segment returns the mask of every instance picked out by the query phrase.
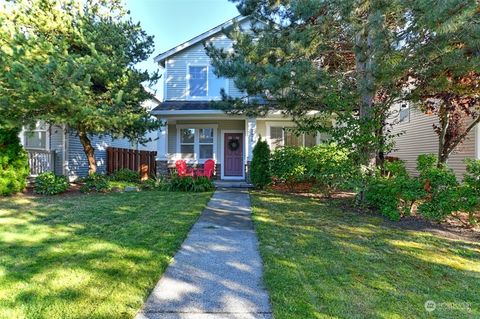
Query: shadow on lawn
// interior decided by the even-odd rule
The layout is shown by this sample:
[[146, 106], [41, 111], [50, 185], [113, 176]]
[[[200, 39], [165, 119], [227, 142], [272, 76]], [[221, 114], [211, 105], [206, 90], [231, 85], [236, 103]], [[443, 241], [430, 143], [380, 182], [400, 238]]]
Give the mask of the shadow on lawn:
[[155, 192], [143, 192], [132, 194], [91, 195], [65, 198], [14, 198], [0, 201], [0, 289], [0, 317], [105, 317], [132, 316], [139, 307], [165, 269], [206, 202], [208, 195], [198, 195], [179, 193], [175, 195]]
[[[480, 314], [480, 296], [478, 292], [480, 281], [480, 243], [459, 241], [440, 237], [430, 233], [400, 229], [385, 224], [383, 218], [369, 215], [362, 215], [330, 206], [327, 202], [269, 193], [257, 193], [254, 210], [257, 231], [259, 235], [266, 269], [266, 283], [270, 290], [276, 318], [288, 318], [295, 317], [312, 318], [320, 315], [335, 316], [342, 318], [394, 318], [478, 318]], [[437, 302], [437, 309], [431, 314], [423, 306], [428, 299]]]

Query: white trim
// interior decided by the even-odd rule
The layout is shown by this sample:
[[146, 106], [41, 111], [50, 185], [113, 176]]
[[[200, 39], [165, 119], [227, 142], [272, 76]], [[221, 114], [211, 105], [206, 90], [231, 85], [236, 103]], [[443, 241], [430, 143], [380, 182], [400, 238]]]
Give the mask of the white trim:
[[200, 115], [204, 114], [209, 115], [215, 114], [224, 115], [227, 114], [221, 110], [172, 110], [158, 111], [152, 110], [151, 114], [158, 115]]
[[210, 37], [218, 33], [222, 32], [222, 29], [229, 27], [235, 23], [239, 23], [245, 20], [250, 17], [242, 16], [240, 15], [229, 20], [191, 39], [181, 44], [158, 55], [154, 58], [154, 62], [158, 63], [163, 66], [165, 65], [165, 61], [168, 57], [173, 55]]
[[[221, 130], [221, 180], [244, 180], [245, 178], [245, 150], [246, 134], [244, 130]], [[242, 176], [225, 176], [224, 173], [225, 166], [224, 155], [225, 142], [224, 137], [225, 133], [241, 133], [243, 134], [243, 138], [244, 140], [242, 144]]]
[[[266, 131], [265, 138], [270, 147], [271, 148], [272, 148], [271, 131], [271, 127], [278, 127], [280, 126], [284, 128], [286, 127], [289, 128], [293, 128], [297, 126], [294, 122], [280, 121], [265, 121]], [[321, 140], [320, 141], [320, 136], [318, 133], [315, 135], [316, 139], [315, 138], [316, 145], [320, 144]], [[285, 132], [283, 129], [282, 133], [282, 137], [281, 146], [284, 146], [285, 140]], [[301, 146], [305, 146], [305, 133], [301, 133], [302, 137], [303, 145]]]
[[159, 119], [164, 125], [161, 126], [158, 130], [157, 152], [157, 160], [168, 160], [168, 120], [164, 118]]
[[[217, 132], [218, 124], [179, 124], [174, 127], [176, 127], [176, 152], [174, 156], [174, 160], [182, 159], [186, 161], [187, 163], [192, 164], [200, 164], [204, 163], [207, 159], [201, 159], [196, 157], [199, 156], [200, 145], [199, 138], [199, 129], [206, 128], [213, 128], [213, 143], [211, 143], [213, 146], [213, 159], [216, 163], [218, 161], [217, 150]], [[191, 128], [195, 129], [195, 133], [193, 145], [194, 145], [194, 159], [185, 159], [181, 157], [180, 147], [181, 143], [180, 136], [180, 129]], [[209, 143], [201, 143], [204, 144], [211, 144]]]
[[[21, 132], [22, 136], [21, 141], [25, 149], [37, 150], [50, 151], [51, 149], [50, 145], [51, 135], [51, 129], [52, 125], [45, 123], [46, 129], [39, 129], [38, 127], [41, 121], [37, 121], [34, 128], [33, 129], [29, 129], [29, 127], [22, 127], [22, 131]], [[26, 140], [25, 135], [28, 132], [45, 132], [45, 147], [28, 147], [24, 144], [26, 144]]]
[[[205, 64], [195, 63], [187, 63], [186, 70], [186, 74], [185, 78], [186, 82], [186, 98], [189, 100], [203, 100], [208, 98], [208, 75], [209, 71], [208, 64], [204, 63]], [[190, 67], [205, 67], [206, 69], [206, 90], [205, 95], [199, 96], [191, 96], [190, 93]]]

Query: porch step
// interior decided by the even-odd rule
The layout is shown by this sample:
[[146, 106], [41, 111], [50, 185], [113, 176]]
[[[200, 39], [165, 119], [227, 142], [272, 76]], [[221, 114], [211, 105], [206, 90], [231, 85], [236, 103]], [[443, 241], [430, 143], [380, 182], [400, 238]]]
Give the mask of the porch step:
[[215, 180], [214, 183], [216, 188], [253, 188], [253, 185], [245, 181], [235, 181], [219, 180]]

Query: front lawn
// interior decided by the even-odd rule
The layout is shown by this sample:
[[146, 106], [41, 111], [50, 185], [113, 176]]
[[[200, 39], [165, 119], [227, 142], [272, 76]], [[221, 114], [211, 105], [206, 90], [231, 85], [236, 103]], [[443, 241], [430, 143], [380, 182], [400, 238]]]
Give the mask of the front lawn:
[[35, 198], [22, 197], [0, 198], [0, 318], [106, 318], [133, 317], [167, 266], [212, 193], [170, 193], [149, 191], [136, 193], [123, 193]]
[[[480, 318], [480, 243], [448, 239], [426, 232], [401, 229], [376, 216], [359, 214], [318, 200], [265, 192], [251, 192], [255, 225], [259, 238], [265, 269], [265, 282], [269, 290], [276, 319], [289, 318]], [[434, 311], [426, 312], [425, 303], [430, 300], [436, 303]]]

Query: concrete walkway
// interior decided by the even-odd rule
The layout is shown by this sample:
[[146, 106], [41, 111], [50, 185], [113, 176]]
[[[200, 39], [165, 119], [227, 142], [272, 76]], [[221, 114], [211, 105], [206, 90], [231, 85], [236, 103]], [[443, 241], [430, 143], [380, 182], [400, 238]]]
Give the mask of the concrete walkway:
[[272, 318], [268, 294], [262, 283], [262, 263], [258, 250], [258, 244], [251, 218], [250, 198], [247, 191], [238, 189], [218, 189], [177, 253], [174, 258], [174, 262], [170, 265], [137, 315], [135, 319], [158, 318], [213, 319], [222, 318], [229, 319]]

